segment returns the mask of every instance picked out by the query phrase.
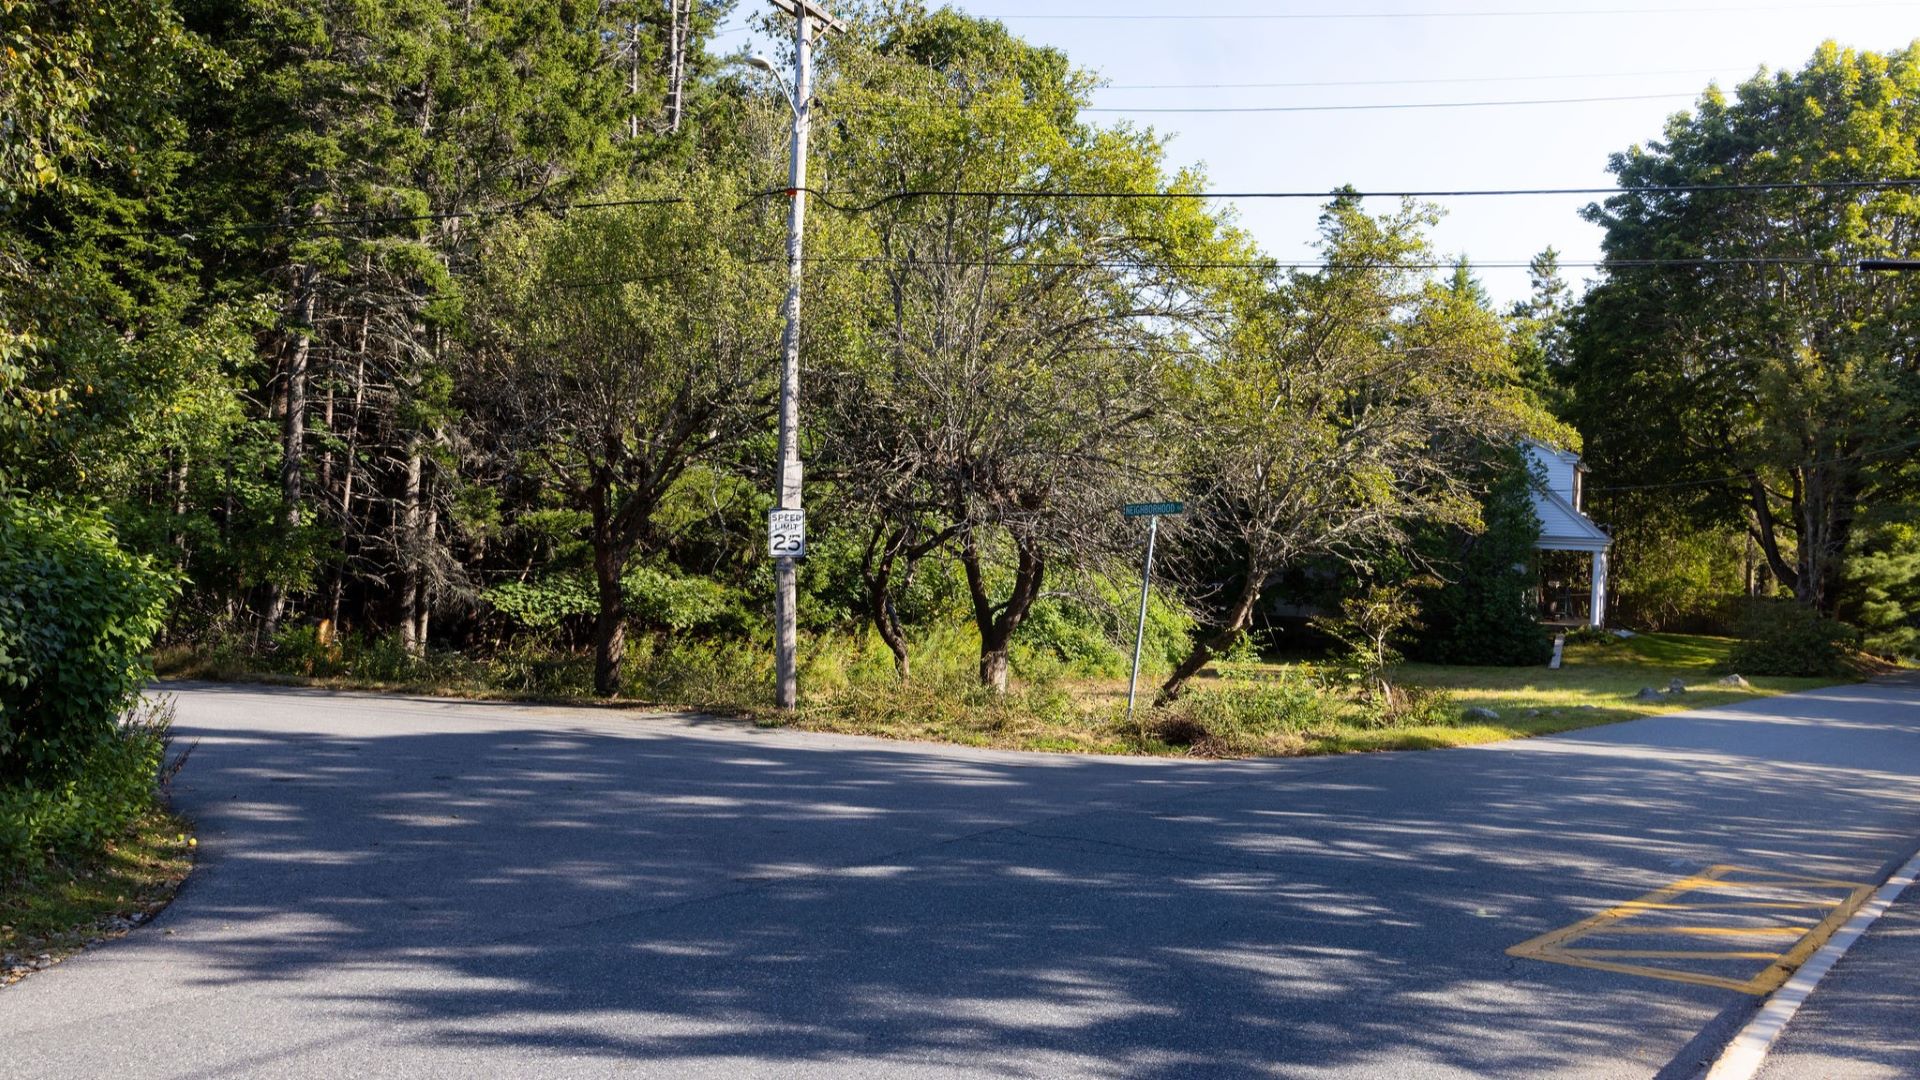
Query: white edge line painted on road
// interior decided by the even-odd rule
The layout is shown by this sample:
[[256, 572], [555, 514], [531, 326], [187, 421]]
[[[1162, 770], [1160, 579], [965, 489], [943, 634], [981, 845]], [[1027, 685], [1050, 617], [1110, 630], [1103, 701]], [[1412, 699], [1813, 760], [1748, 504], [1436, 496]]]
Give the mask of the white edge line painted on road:
[[1705, 1076], [1705, 1080], [1754, 1080], [1771, 1048], [1795, 1014], [1834, 965], [1920, 875], [1919, 852], [1881, 886], [1872, 899], [1862, 906], [1781, 988], [1768, 998], [1751, 1020], [1737, 1033]]

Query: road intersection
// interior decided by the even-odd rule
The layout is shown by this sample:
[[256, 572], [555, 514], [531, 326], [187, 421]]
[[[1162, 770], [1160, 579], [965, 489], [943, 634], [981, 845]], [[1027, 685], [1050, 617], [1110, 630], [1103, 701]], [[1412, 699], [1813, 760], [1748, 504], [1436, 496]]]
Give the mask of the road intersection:
[[[1920, 844], [1920, 685], [1851, 686], [1469, 750], [1232, 763], [1020, 754], [798, 733], [699, 718], [233, 686], [177, 685], [180, 738], [200, 740], [176, 796], [199, 830], [202, 863], [177, 902], [149, 928], [0, 992], [9, 1070], [29, 1076], [875, 1076], [1688, 1077], [1699, 1069], [1777, 981], [1771, 974]], [[1842, 964], [1885, 1015], [1914, 1010]], [[1852, 1013], [1808, 1019], [1850, 1031]]]

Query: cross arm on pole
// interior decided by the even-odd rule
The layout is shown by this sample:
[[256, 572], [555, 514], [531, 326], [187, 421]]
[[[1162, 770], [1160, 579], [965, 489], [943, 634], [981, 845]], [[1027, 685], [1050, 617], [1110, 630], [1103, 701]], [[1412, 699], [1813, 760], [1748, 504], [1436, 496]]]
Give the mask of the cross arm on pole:
[[826, 29], [836, 32], [846, 32], [846, 26], [827, 11], [824, 5], [808, 0], [769, 0], [773, 5], [789, 15], [797, 17], [804, 12], [810, 19], [818, 20]]

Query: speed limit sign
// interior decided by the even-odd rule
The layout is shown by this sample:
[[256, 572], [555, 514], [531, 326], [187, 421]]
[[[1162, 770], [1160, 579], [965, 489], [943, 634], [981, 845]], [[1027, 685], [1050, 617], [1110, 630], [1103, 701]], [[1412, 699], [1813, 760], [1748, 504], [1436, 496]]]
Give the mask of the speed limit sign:
[[774, 558], [800, 558], [805, 556], [805, 512], [799, 509], [774, 509], [769, 512], [768, 527], [769, 553]]

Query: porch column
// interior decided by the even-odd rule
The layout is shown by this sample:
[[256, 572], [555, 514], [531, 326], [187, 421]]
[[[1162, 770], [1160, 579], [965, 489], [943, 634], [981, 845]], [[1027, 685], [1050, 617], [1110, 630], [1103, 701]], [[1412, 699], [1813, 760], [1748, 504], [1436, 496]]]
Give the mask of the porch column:
[[1590, 612], [1590, 626], [1594, 628], [1604, 627], [1608, 562], [1605, 550], [1594, 551], [1592, 558]]

